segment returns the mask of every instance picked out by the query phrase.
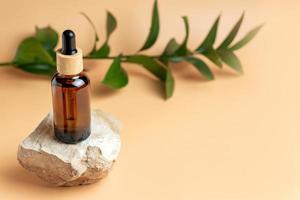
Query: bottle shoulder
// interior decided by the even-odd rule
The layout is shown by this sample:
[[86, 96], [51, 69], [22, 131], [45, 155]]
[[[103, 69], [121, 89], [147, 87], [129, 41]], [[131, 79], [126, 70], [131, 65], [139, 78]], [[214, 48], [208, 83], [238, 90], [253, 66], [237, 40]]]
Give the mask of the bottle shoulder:
[[75, 88], [80, 88], [88, 86], [90, 84], [90, 80], [89, 79], [86, 75], [85, 73], [81, 73], [76, 75], [64, 75], [57, 73], [53, 76], [53, 77], [51, 81], [51, 85], [54, 86], [60, 87]]

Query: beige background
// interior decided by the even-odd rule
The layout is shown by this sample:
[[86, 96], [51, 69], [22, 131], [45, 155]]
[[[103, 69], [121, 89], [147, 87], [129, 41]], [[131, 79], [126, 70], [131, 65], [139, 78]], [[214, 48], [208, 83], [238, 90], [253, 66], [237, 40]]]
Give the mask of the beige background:
[[[208, 82], [191, 66], [183, 64], [173, 66], [176, 85], [174, 97], [167, 102], [162, 99], [160, 85], [152, 76], [136, 65], [123, 65], [130, 73], [130, 82], [127, 88], [112, 93], [100, 85], [100, 81], [111, 61], [84, 61], [93, 84], [92, 93], [92, 105], [117, 115], [124, 123], [122, 134], [123, 144], [121, 154], [110, 175], [104, 181], [86, 187], [64, 188], [55, 188], [49, 187], [20, 167], [16, 161], [17, 144], [32, 131], [40, 120], [51, 108], [51, 102], [49, 78], [32, 75], [10, 67], [0, 68], [0, 128], [2, 136], [0, 142], [0, 199], [45, 200], [62, 199], [66, 200], [85, 199], [91, 200], [108, 199], [141, 199], [145, 200], [164, 199], [246, 200], [295, 200], [300, 198], [300, 131], [299, 115], [300, 111], [299, 78], [300, 68], [299, 64], [300, 6], [299, 1], [250, 0], [246, 1], [229, 0], [225, 1], [217, 0], [159, 0], [159, 6], [161, 17], [161, 32], [157, 45], [146, 53], [159, 53], [170, 37], [175, 36], [179, 41], [184, 37], [184, 30], [181, 15], [189, 15], [191, 28], [190, 47], [194, 48], [200, 43], [218, 14], [223, 13], [218, 40], [220, 42], [239, 17], [242, 11], [246, 10], [246, 16], [239, 37], [258, 24], [266, 21], [266, 25], [254, 41], [237, 53], [244, 66], [245, 76], [240, 76], [228, 68], [222, 71], [211, 64], [216, 75], [217, 81]], [[60, 31], [66, 28], [72, 28], [77, 32], [80, 45], [86, 53], [92, 46], [93, 35], [91, 27], [78, 13], [83, 10], [91, 17], [97, 26], [102, 40], [104, 38], [105, 14], [106, 8], [114, 13], [118, 20], [118, 28], [111, 38], [112, 54], [125, 53], [133, 53], [143, 44], [149, 28], [151, 9], [153, 1], [124, 0], [46, 1], [33, 0], [27, 1], [1, 0], [0, 17], [0, 61], [9, 61], [13, 56], [18, 43], [25, 37], [33, 33], [35, 25], [42, 26], [49, 24]]]

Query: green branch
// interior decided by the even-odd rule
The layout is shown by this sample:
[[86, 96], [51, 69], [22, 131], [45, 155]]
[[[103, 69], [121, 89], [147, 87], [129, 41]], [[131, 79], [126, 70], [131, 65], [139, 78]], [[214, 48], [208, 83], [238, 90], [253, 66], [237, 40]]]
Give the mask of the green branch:
[[[221, 69], [225, 64], [240, 74], [243, 73], [242, 65], [235, 52], [250, 42], [256, 35], [262, 27], [262, 25], [256, 27], [250, 31], [242, 38], [233, 44], [235, 40], [244, 18], [244, 12], [222, 42], [218, 46], [215, 44], [219, 25], [222, 16], [217, 17], [212, 26], [203, 40], [193, 52], [188, 47], [188, 43], [190, 32], [189, 20], [187, 16], [182, 17], [185, 34], [179, 44], [173, 37], [169, 41], [160, 55], [146, 55], [141, 53], [125, 55], [121, 54], [117, 56], [110, 55], [111, 49], [109, 42], [112, 35], [117, 27], [117, 20], [112, 13], [106, 11], [106, 36], [101, 42], [98, 35], [96, 27], [86, 13], [80, 13], [92, 27], [94, 34], [93, 46], [90, 52], [83, 59], [97, 59], [101, 60], [106, 59], [113, 60], [101, 83], [113, 89], [118, 89], [124, 87], [128, 84], [129, 80], [127, 72], [122, 66], [123, 63], [131, 63], [136, 64], [144, 69], [161, 81], [165, 91], [165, 98], [169, 98], [173, 95], [175, 84], [170, 63], [186, 62], [197, 69], [200, 74], [208, 80], [212, 80], [216, 78], [207, 63], [198, 57], [201, 55], [205, 57]], [[56, 71], [56, 55], [55, 48], [58, 43], [58, 33], [52, 28], [48, 26], [43, 28], [36, 27], [34, 35], [23, 40], [18, 47], [15, 57], [13, 61], [0, 63], [0, 66], [14, 66], [31, 73], [49, 75], [53, 75]], [[155, 44], [159, 36], [160, 26], [160, 21], [157, 0], [155, 0], [153, 5], [151, 23], [148, 35], [144, 43], [139, 52], [149, 49]]]

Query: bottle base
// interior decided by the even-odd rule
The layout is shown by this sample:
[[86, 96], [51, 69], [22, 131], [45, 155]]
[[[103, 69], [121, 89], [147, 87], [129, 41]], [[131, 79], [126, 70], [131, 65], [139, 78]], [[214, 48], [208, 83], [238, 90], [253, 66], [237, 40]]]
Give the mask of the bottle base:
[[63, 130], [56, 128], [54, 128], [55, 137], [60, 141], [67, 144], [75, 144], [85, 140], [89, 137], [91, 133], [90, 128], [88, 128], [82, 129], [78, 131], [74, 131], [70, 132], [70, 131]]

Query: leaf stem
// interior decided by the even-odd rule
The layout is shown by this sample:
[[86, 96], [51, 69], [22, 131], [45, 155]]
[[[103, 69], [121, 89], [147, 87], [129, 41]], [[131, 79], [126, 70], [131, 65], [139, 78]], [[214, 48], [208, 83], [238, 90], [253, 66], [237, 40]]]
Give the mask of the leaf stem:
[[[97, 58], [88, 56], [85, 56], [82, 58], [87, 59], [103, 59], [101, 60], [108, 59], [114, 59], [118, 58], [125, 59], [133, 56], [137, 56], [138, 54], [133, 55], [133, 54], [131, 55], [126, 55], [114, 56], [98, 57]], [[158, 58], [161, 56], [157, 55], [150, 55], [148, 57], [154, 58]]]
[[[90, 57], [89, 55], [82, 57], [85, 59], [103, 59], [101, 60], [110, 59], [114, 59], [118, 58], [125, 59], [131, 57], [141, 55], [139, 54], [130, 54], [126, 55], [113, 56], [99, 57]], [[198, 52], [190, 52], [189, 54], [181, 56], [169, 55], [164, 57], [173, 58], [179, 58], [188, 57], [192, 56], [196, 54], [202, 54]], [[146, 56], [152, 58], [156, 59], [161, 58], [161, 55], [148, 55]]]
[[14, 65], [14, 62], [2, 62], [4, 63], [0, 63], [0, 66], [5, 66]]

